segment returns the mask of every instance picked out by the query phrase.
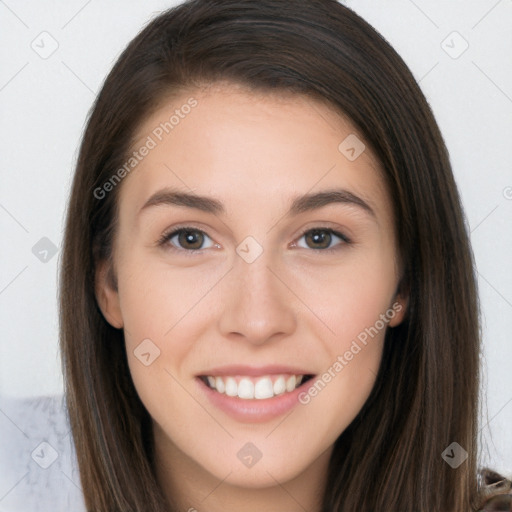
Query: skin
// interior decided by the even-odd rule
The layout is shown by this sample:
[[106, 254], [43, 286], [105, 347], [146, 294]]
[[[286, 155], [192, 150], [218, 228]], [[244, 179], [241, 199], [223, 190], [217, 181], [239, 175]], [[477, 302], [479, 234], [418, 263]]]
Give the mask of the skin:
[[[251, 92], [234, 84], [218, 83], [208, 88], [189, 90], [166, 102], [142, 124], [137, 137], [139, 143], [192, 95], [199, 104], [156, 146], [120, 184], [119, 215], [113, 259], [119, 290], [112, 290], [106, 278], [107, 264], [100, 266], [96, 286], [98, 302], [108, 322], [124, 331], [130, 371], [137, 391], [153, 419], [158, 480], [180, 510], [243, 511], [318, 511], [333, 443], [360, 411], [373, 387], [381, 359], [385, 330], [402, 322], [406, 309], [406, 297], [396, 294], [400, 273], [392, 206], [377, 161], [368, 146], [356, 160], [350, 162], [337, 146], [349, 135], [358, 133], [349, 122], [320, 101], [298, 95]], [[223, 364], [288, 364], [306, 368], [320, 376], [343, 354], [362, 331], [373, 324], [395, 304], [400, 310], [307, 405], [298, 404], [291, 412], [266, 422], [249, 424], [238, 422], [210, 403], [198, 390], [195, 376]], [[293, 197], [333, 188], [345, 188], [372, 205], [375, 218], [353, 203], [334, 203], [296, 215], [286, 215]], [[225, 214], [213, 214], [182, 206], [162, 205], [141, 209], [150, 196], [165, 186], [216, 198], [224, 204]], [[204, 248], [192, 255], [176, 238], [160, 247], [157, 242], [162, 235], [184, 224], [205, 232]], [[350, 245], [333, 235], [329, 250], [318, 248], [301, 234], [316, 227], [338, 230], [350, 238]], [[147, 337], [160, 349], [160, 356], [147, 367], [133, 354], [136, 347]], [[235, 250], [248, 235], [257, 240], [264, 252], [249, 264]], [[241, 463], [236, 453], [249, 441], [263, 453], [261, 459], [249, 469]]]

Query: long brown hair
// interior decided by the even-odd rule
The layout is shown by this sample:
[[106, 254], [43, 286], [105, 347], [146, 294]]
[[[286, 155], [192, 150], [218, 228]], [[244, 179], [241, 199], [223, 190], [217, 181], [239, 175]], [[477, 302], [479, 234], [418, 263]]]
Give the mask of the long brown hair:
[[[428, 104], [407, 66], [381, 35], [355, 13], [334, 0], [190, 0], [159, 15], [127, 46], [108, 76], [91, 110], [81, 146], [68, 207], [60, 280], [61, 347], [67, 404], [87, 508], [97, 512], [170, 511], [155, 477], [150, 417], [137, 395], [129, 373], [122, 331], [109, 326], [98, 308], [94, 292], [95, 268], [101, 260], [111, 261], [120, 185], [100, 199], [95, 192], [122, 167], [137, 128], [163, 97], [186, 88], [221, 80], [246, 85], [252, 90], [297, 93], [325, 101], [352, 121], [380, 160], [393, 203], [404, 274], [400, 285], [408, 294], [408, 312], [403, 324], [387, 331], [382, 362], [375, 386], [363, 409], [335, 443], [323, 499], [323, 512], [406, 511], [466, 512], [477, 508], [477, 437], [480, 335], [479, 310], [473, 259], [465, 219], [444, 142]], [[442, 457], [443, 451], [455, 441], [468, 453], [466, 461], [454, 469]]]

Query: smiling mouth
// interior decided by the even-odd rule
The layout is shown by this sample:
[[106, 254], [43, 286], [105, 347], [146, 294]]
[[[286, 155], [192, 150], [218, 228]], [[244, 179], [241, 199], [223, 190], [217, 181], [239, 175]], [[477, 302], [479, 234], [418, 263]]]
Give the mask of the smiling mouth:
[[247, 400], [256, 399], [267, 399], [292, 392], [314, 376], [310, 374], [301, 375], [289, 374], [277, 374], [258, 377], [242, 376], [214, 376], [204, 375], [199, 377], [204, 384], [211, 389], [219, 393], [232, 397], [236, 397]]

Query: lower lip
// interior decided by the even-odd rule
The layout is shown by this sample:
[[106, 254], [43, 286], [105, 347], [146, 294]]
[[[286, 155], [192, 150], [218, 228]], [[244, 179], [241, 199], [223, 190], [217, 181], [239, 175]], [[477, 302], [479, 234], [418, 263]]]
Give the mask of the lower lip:
[[299, 386], [293, 392], [286, 392], [280, 395], [266, 399], [242, 399], [238, 397], [232, 397], [214, 390], [207, 386], [198, 376], [197, 379], [201, 391], [211, 402], [211, 403], [236, 420], [243, 423], [263, 423], [278, 417], [293, 409], [299, 402], [298, 396], [312, 385], [314, 378], [311, 379]]

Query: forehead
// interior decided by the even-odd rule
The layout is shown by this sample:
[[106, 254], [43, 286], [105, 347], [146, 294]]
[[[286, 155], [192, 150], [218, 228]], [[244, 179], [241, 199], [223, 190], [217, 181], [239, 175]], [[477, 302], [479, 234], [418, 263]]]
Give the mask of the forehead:
[[145, 145], [149, 148], [122, 185], [121, 202], [133, 209], [139, 209], [147, 198], [160, 189], [171, 187], [203, 194], [214, 195], [233, 208], [250, 204], [268, 204], [273, 199], [280, 208], [294, 196], [322, 189], [342, 186], [366, 198], [375, 205], [375, 210], [385, 209], [387, 200], [384, 183], [379, 163], [349, 120], [325, 103], [303, 95], [293, 94], [253, 92], [238, 86], [225, 84], [202, 89], [190, 89], [162, 102], [159, 108], [144, 121], [137, 131], [132, 151], [138, 154]]

